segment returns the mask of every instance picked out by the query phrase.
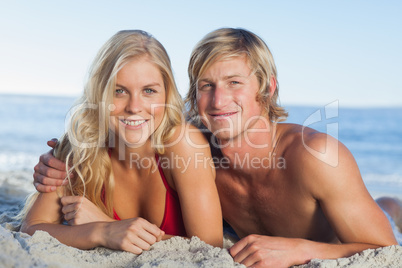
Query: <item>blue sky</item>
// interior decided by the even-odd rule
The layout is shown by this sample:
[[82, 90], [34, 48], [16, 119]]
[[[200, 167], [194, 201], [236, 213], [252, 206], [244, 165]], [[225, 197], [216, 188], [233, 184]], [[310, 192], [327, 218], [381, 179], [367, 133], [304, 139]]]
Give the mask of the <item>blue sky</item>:
[[78, 96], [82, 90], [88, 68], [97, 51], [106, 40], [116, 32], [123, 29], [141, 29], [152, 33], [166, 48], [171, 58], [176, 79], [180, 92], [184, 96], [188, 89], [187, 68], [189, 56], [194, 45], [207, 33], [220, 27], [242, 27], [253, 31], [265, 40], [274, 55], [278, 70], [281, 102], [285, 105], [316, 105], [323, 106], [338, 99], [341, 106], [402, 106], [402, 1], [255, 1], [218, 0], [190, 1], [74, 1], [1, 1], [0, 6], [0, 93], [23, 94], [36, 94]]

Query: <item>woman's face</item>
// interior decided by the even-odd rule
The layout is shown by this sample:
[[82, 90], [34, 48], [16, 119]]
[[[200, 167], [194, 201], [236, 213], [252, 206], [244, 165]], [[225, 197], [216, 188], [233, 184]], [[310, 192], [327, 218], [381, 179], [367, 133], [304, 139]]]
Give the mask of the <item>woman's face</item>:
[[110, 128], [120, 140], [133, 147], [140, 146], [146, 142], [161, 123], [165, 109], [165, 87], [162, 75], [159, 69], [155, 64], [151, 62], [148, 56], [141, 56], [130, 61], [117, 73], [116, 84], [113, 101], [115, 108], [111, 113], [110, 122]]

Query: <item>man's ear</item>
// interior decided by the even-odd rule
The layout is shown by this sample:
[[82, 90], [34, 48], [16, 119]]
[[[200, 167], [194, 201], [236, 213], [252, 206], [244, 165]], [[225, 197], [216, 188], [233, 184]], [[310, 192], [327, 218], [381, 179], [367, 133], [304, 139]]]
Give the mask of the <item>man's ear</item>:
[[270, 81], [269, 91], [269, 95], [271, 98], [274, 94], [276, 90], [277, 84], [277, 82], [274, 76], [271, 76]]

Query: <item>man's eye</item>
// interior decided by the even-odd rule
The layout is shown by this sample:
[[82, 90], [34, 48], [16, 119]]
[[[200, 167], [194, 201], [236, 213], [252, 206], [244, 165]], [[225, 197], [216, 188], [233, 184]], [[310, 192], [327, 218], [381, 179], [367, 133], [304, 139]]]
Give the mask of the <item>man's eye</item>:
[[212, 86], [212, 84], [208, 83], [209, 84], [205, 84], [201, 86], [201, 89], [205, 90], [211, 88]]
[[232, 81], [229, 83], [234, 84], [240, 84], [240, 82], [236, 81]]

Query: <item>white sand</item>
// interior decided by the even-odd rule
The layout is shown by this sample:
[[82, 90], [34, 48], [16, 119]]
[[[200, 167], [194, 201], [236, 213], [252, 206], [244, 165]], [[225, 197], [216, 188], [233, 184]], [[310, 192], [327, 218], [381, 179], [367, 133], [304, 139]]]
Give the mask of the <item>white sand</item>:
[[[243, 266], [234, 262], [226, 249], [217, 248], [206, 244], [194, 237], [190, 240], [177, 237], [156, 243], [151, 249], [138, 256], [127, 252], [116, 251], [103, 248], [96, 248], [92, 250], [81, 250], [66, 246], [62, 244], [45, 232], [40, 231], [31, 236], [17, 231], [20, 223], [12, 218], [17, 212], [19, 208], [18, 203], [22, 201], [23, 191], [17, 189], [14, 183], [27, 174], [3, 173], [0, 177], [0, 267], [234, 267]], [[367, 250], [348, 258], [342, 258], [334, 260], [313, 260], [308, 264], [301, 267], [402, 267], [402, 246], [393, 246], [374, 250]], [[230, 247], [233, 243], [228, 236], [224, 239], [225, 248]]]

